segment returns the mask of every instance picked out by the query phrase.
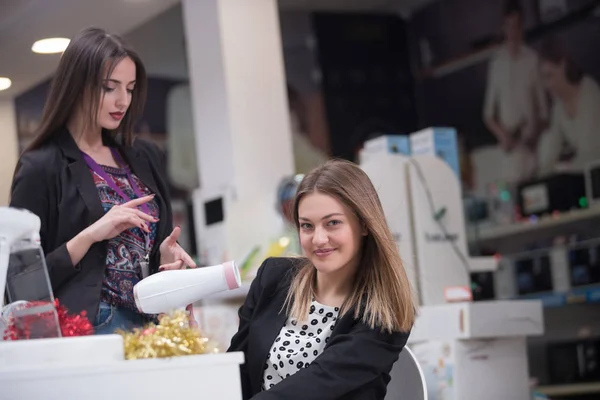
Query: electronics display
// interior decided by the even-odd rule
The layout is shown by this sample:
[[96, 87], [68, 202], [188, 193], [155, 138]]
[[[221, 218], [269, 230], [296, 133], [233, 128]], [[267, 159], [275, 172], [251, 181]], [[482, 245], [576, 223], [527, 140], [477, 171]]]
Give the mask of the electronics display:
[[223, 203], [223, 198], [216, 198], [218, 199], [211, 200], [205, 203], [204, 206], [206, 225], [209, 226], [218, 223], [223, 222], [224, 218]]
[[600, 244], [595, 244], [574, 249], [568, 250], [568, 261], [570, 281], [572, 287], [584, 286], [587, 285], [600, 283]]
[[562, 173], [528, 182], [519, 185], [517, 191], [517, 202], [522, 216], [525, 216], [550, 214], [556, 211], [561, 212], [579, 208], [585, 208], [588, 204], [586, 196], [586, 192], [584, 174], [580, 173]]
[[517, 291], [517, 295], [525, 295], [543, 292], [548, 292], [553, 290], [553, 283], [550, 257], [546, 252], [541, 254], [515, 260], [514, 268], [516, 277]]
[[552, 384], [561, 384], [590, 382], [600, 380], [600, 338], [590, 339], [550, 344], [547, 348], [547, 362], [549, 378]]

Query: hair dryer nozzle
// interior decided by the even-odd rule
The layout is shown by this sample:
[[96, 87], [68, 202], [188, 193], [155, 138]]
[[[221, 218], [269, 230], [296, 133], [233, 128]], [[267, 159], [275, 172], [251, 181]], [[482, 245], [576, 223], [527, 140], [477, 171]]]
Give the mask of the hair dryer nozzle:
[[152, 314], [165, 313], [175, 309], [182, 308], [206, 297], [220, 292], [239, 288], [241, 284], [239, 269], [233, 260], [218, 265], [207, 267], [183, 270], [172, 270], [156, 273], [144, 279], [134, 286], [134, 297], [138, 310], [143, 313]]

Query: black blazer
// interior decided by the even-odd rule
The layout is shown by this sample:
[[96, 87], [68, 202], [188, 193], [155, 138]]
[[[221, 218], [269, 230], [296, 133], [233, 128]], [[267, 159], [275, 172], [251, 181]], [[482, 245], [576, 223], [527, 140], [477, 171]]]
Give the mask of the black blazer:
[[391, 369], [408, 339], [408, 333], [387, 334], [371, 328], [353, 318], [354, 310], [347, 312], [338, 322], [322, 354], [306, 368], [285, 379], [267, 391], [261, 391], [264, 368], [270, 348], [285, 323], [287, 316], [285, 312], [281, 312], [292, 278], [297, 270], [297, 264], [293, 259], [271, 258], [263, 263], [251, 285], [250, 290], [243, 306], [239, 310], [240, 323], [238, 332], [233, 337], [228, 351], [242, 351], [245, 355], [245, 363], [241, 367], [242, 386], [244, 399], [263, 400], [305, 400], [362, 399], [369, 400], [384, 399]]
[[[92, 175], [68, 129], [63, 129], [49, 142], [40, 148], [21, 155], [12, 187], [10, 206], [29, 210], [41, 218], [40, 236], [55, 297], [73, 313], [85, 310], [92, 323], [97, 312], [105, 269], [107, 252], [107, 241], [95, 243], [77, 265], [73, 265], [66, 247], [67, 242], [104, 215], [104, 211]], [[160, 212], [156, 239], [151, 253], [150, 264], [151, 272], [157, 272], [160, 257], [158, 249], [163, 240], [171, 233], [172, 225], [171, 207], [162, 154], [155, 145], [137, 139], [131, 147], [121, 146], [107, 135], [103, 135], [104, 144], [118, 148], [133, 172], [156, 196]]]

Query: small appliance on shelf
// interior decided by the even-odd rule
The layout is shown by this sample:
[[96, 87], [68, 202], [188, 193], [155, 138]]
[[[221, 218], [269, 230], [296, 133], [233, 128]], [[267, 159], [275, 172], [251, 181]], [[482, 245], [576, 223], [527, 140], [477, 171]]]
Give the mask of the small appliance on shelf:
[[586, 193], [584, 173], [560, 173], [554, 175], [522, 183], [518, 185], [517, 192], [517, 203], [520, 213], [524, 217], [535, 215], [539, 216], [543, 215], [583, 208], [587, 208], [588, 204]]

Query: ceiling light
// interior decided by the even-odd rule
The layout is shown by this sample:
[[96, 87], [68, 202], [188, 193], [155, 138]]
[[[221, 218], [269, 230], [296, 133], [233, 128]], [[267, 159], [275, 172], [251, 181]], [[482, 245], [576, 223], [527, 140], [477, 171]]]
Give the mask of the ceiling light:
[[39, 40], [33, 44], [32, 49], [33, 52], [41, 54], [47, 54], [62, 53], [67, 47], [69, 45], [70, 39], [64, 38], [49, 38], [45, 39]]
[[0, 91], [8, 89], [11, 85], [12, 83], [10, 79], [5, 77], [0, 77]]

